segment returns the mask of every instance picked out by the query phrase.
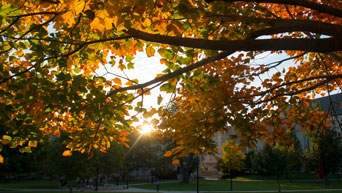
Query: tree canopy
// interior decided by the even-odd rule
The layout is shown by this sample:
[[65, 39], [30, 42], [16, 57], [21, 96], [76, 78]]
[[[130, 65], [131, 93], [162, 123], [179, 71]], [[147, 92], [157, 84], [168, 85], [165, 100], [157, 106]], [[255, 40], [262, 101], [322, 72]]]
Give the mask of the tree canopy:
[[[324, 94], [339, 88], [341, 80], [342, 20], [342, 2], [333, 0], [137, 0], [109, 1], [104, 0], [0, 0], [0, 120], [7, 128], [1, 139], [1, 149], [8, 146], [28, 152], [40, 142], [43, 136], [51, 135], [59, 136], [62, 130], [67, 132], [72, 140], [66, 146], [72, 151], [90, 152], [93, 148], [105, 151], [113, 140], [124, 145], [129, 131], [133, 129], [132, 123], [137, 120], [134, 110], [142, 113], [147, 117], [159, 112], [161, 122], [155, 119], [153, 123], [158, 124], [165, 135], [175, 141], [178, 146], [172, 154], [207, 151], [211, 149], [211, 137], [218, 131], [222, 131], [229, 123], [237, 132], [242, 144], [253, 145], [257, 139], [278, 140], [296, 124], [311, 129], [327, 124], [321, 111], [308, 108], [310, 100], [318, 94]], [[149, 81], [141, 83], [129, 77], [118, 76], [108, 69], [105, 73], [111, 75], [111, 80], [95, 72], [104, 65], [125, 71], [134, 68], [134, 57], [138, 52], [145, 52], [148, 57], [161, 56], [160, 63], [165, 65], [165, 70]], [[158, 85], [162, 91], [176, 94], [173, 100], [178, 101], [178, 112], [170, 114], [162, 109], [141, 109], [142, 100], [136, 104], [135, 99], [141, 98]], [[257, 64], [253, 62], [258, 55], [264, 53], [285, 54], [288, 58], [270, 63]], [[291, 61], [284, 69], [279, 69], [285, 61]], [[146, 64], [146, 68], [155, 68], [150, 64]]]

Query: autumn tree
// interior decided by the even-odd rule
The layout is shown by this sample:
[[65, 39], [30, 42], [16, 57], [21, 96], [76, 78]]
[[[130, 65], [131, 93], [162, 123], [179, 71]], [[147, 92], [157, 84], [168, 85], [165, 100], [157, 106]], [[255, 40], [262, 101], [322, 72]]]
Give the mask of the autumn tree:
[[[198, 153], [212, 149], [210, 138], [228, 124], [237, 131], [242, 145], [254, 145], [258, 139], [273, 141], [288, 140], [284, 134], [297, 124], [305, 128], [313, 128], [325, 123], [323, 112], [308, 108], [310, 101], [317, 95], [322, 95], [339, 87], [342, 78], [341, 69], [342, 2], [333, 0], [193, 0], [125, 0], [119, 1], [97, 0], [0, 0], [0, 121], [7, 126], [1, 138], [1, 149], [11, 147], [27, 152], [39, 142], [41, 137], [51, 135], [59, 136], [62, 131], [69, 134], [68, 150], [91, 153], [93, 148], [103, 151], [114, 141], [125, 145], [127, 132], [134, 129], [133, 122], [138, 120], [133, 109], [147, 117], [159, 111], [154, 108], [144, 108], [143, 98], [151, 89], [161, 86], [160, 90], [174, 94], [180, 110], [171, 115], [159, 108], [161, 118], [160, 127], [164, 134], [179, 146], [179, 151]], [[133, 77], [117, 74], [120, 70], [125, 72], [135, 67], [134, 60], [137, 52], [145, 52], [148, 57], [160, 57], [160, 64], [165, 65], [165, 70], [149, 81], [140, 83]], [[286, 58], [270, 63], [259, 63], [254, 60], [265, 53], [282, 54]], [[146, 67], [155, 68], [152, 64], [146, 62]], [[287, 60], [288, 65], [282, 65]]]
[[220, 172], [222, 172], [221, 178], [235, 177], [236, 176], [243, 170], [245, 169], [245, 163], [244, 161], [246, 157], [245, 153], [242, 152], [242, 148], [240, 148], [238, 144], [239, 143], [226, 141], [222, 146], [222, 154], [223, 152], [222, 158], [218, 158], [218, 160], [217, 167]]
[[304, 153], [301, 147], [301, 144], [297, 137], [295, 132], [293, 131], [287, 135], [291, 138], [291, 142], [287, 144], [278, 144], [276, 147], [285, 153], [287, 162], [286, 173], [285, 171], [286, 176], [291, 183], [293, 177], [293, 173], [302, 171], [303, 167], [304, 155]]
[[310, 137], [311, 141], [310, 152], [306, 153], [307, 158], [311, 163], [311, 169], [314, 170], [318, 178], [324, 179], [325, 187], [329, 185], [328, 177], [329, 173], [333, 173], [339, 166], [340, 159], [342, 150], [342, 139], [341, 135], [331, 128], [327, 128], [322, 130], [322, 132], [318, 131], [312, 132]]
[[280, 179], [281, 176], [285, 174], [287, 166], [287, 159], [286, 152], [278, 148], [275, 148], [267, 144], [265, 144], [262, 150], [256, 154], [253, 164], [254, 169], [261, 175], [268, 176], [275, 176], [277, 180], [278, 190], [278, 192], [281, 192]]

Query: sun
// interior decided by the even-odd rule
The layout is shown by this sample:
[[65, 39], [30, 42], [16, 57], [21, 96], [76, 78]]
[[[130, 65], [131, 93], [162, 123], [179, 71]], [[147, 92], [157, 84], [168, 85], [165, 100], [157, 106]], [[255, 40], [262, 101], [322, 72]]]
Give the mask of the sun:
[[151, 125], [145, 124], [144, 124], [139, 132], [142, 134], [147, 134], [152, 132], [153, 131], [153, 127]]

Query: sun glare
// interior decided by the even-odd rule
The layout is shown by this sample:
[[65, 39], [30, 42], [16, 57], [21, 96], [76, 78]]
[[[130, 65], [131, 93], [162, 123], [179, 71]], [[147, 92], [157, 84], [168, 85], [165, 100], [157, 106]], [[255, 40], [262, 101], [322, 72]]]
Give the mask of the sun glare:
[[152, 132], [153, 130], [152, 126], [150, 125], [143, 125], [140, 131], [138, 131], [142, 134], [147, 134]]

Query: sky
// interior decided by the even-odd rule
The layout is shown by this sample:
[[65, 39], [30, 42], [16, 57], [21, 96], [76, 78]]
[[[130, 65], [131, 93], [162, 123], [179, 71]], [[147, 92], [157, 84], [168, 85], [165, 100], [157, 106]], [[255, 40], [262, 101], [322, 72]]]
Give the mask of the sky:
[[[137, 54], [132, 62], [135, 64], [133, 69], [121, 71], [117, 66], [117, 64], [112, 68], [110, 63], [106, 65], [107, 70], [111, 72], [120, 76], [127, 77], [132, 80], [133, 79], [138, 79], [140, 83], [144, 83], [151, 80], [155, 78], [157, 74], [161, 74], [166, 67], [166, 66], [160, 63], [161, 56], [157, 52], [154, 57], [149, 57], [143, 52], [137, 52]], [[164, 98], [162, 105], [165, 105], [169, 100], [171, 96], [168, 94], [160, 92], [159, 87], [155, 87], [157, 88], [152, 89], [150, 95], [145, 95], [144, 98], [144, 104], [143, 104], [145, 108], [156, 107], [158, 106], [157, 102], [157, 98], [160, 93]], [[96, 71], [98, 75], [102, 75], [107, 72], [102, 68], [101, 68]], [[108, 79], [112, 79], [116, 77], [113, 75], [106, 75], [105, 77]], [[135, 100], [137, 101], [141, 101], [141, 98]]]

